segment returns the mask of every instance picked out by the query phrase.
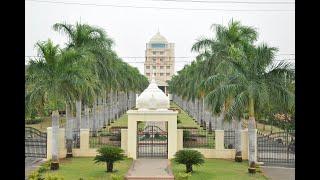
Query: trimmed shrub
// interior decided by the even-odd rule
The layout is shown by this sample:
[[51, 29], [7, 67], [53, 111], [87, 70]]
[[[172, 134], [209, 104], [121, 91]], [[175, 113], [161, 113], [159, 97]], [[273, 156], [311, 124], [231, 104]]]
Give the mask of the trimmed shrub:
[[33, 171], [35, 172], [30, 173], [28, 177], [28, 180], [44, 180], [44, 178], [42, 178], [41, 174], [37, 171]]
[[174, 161], [180, 164], [185, 164], [186, 166], [186, 173], [192, 172], [193, 171], [192, 166], [195, 165], [200, 165], [204, 163], [204, 156], [199, 152], [195, 150], [179, 150], [175, 155]]
[[108, 146], [103, 146], [97, 150], [98, 154], [94, 159], [95, 163], [106, 163], [107, 165], [107, 172], [112, 172], [113, 170], [113, 166], [114, 162], [119, 161], [124, 159], [123, 151], [122, 149], [118, 147]]
[[42, 118], [36, 118], [32, 119], [27, 119], [25, 120], [25, 124], [37, 124], [42, 122], [45, 120]]

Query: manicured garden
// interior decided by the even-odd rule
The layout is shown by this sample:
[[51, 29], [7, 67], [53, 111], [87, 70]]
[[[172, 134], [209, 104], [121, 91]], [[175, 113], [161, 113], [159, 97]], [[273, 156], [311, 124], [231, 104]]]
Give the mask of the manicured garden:
[[191, 116], [190, 116], [177, 105], [175, 103], [171, 102], [170, 107], [172, 108], [176, 108], [180, 110], [180, 113], [179, 111], [177, 119], [178, 121], [178, 128], [200, 128], [200, 127], [194, 120]]
[[62, 177], [66, 180], [73, 179], [73, 180], [77, 180], [81, 178], [85, 180], [96, 179], [111, 179], [111, 176], [118, 175], [116, 176], [120, 176], [123, 178], [129, 169], [131, 165], [133, 160], [127, 158], [122, 161], [116, 162], [115, 161], [114, 168], [114, 172], [110, 173], [106, 173], [106, 164], [104, 163], [97, 164], [93, 161], [94, 157], [75, 157], [77, 158], [65, 159], [61, 159], [60, 162], [60, 166], [59, 170], [55, 171], [49, 171], [44, 173], [44, 175], [48, 174], [57, 176]]
[[[193, 171], [191, 175], [188, 179], [189, 180], [196, 180], [213, 179], [234, 180], [234, 179], [241, 180], [253, 179], [257, 180], [264, 179], [268, 179], [260, 172], [255, 173], [257, 174], [249, 174], [248, 171], [248, 161], [244, 161], [240, 163], [237, 163], [233, 161], [235, 160], [215, 159], [205, 159], [205, 163], [199, 166], [193, 166]], [[181, 164], [178, 164], [172, 160], [171, 163], [172, 169], [175, 176], [176, 177], [180, 175], [178, 174], [182, 174], [185, 173], [186, 169], [185, 165]]]
[[[191, 117], [184, 111], [178, 106], [175, 103], [171, 102], [170, 107], [171, 108], [176, 108], [180, 110], [178, 114], [177, 121], [178, 119], [178, 128], [200, 128], [200, 126], [194, 121], [192, 117]], [[127, 127], [128, 117], [128, 115], [127, 114], [123, 114], [120, 118], [113, 123], [111, 123], [110, 127]]]

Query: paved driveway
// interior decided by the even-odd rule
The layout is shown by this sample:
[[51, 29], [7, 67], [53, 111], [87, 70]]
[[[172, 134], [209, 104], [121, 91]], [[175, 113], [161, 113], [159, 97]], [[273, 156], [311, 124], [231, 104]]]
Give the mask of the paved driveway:
[[295, 168], [291, 168], [275, 167], [271, 167], [263, 166], [265, 167], [261, 167], [261, 168], [265, 175], [271, 179], [272, 180], [295, 180]]
[[169, 165], [169, 161], [166, 159], [138, 159], [134, 161], [132, 166], [129, 170], [127, 174], [127, 179], [137, 179], [141, 180], [156, 179], [167, 179], [169, 180], [174, 179], [171, 168]]
[[25, 160], [25, 179], [27, 179], [28, 174], [37, 168], [40, 164], [44, 162], [44, 159], [40, 158], [26, 157]]

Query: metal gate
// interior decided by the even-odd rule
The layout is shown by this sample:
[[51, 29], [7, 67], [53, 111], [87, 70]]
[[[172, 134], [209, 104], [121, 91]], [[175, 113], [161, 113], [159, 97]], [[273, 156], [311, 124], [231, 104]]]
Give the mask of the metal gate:
[[273, 133], [266, 135], [258, 131], [257, 138], [257, 157], [259, 162], [263, 162], [265, 166], [276, 166], [291, 167], [295, 167], [295, 131], [286, 131]]
[[[148, 122], [148, 123], [144, 128], [140, 129], [138, 127], [137, 136], [137, 157], [140, 158], [154, 158], [152, 157], [161, 158], [167, 158], [168, 156], [168, 137], [167, 130], [163, 130], [152, 122]], [[166, 129], [167, 126], [161, 128]]]
[[47, 156], [47, 133], [43, 132], [31, 127], [25, 127], [25, 157], [31, 157], [46, 158]]

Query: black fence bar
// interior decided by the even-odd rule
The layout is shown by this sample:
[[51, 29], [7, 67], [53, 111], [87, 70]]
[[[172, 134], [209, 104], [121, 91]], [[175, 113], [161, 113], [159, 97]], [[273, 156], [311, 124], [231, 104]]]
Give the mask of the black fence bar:
[[205, 148], [214, 149], [215, 147], [215, 135], [214, 131], [210, 132], [208, 130], [198, 129], [184, 129], [183, 132], [183, 148]]
[[73, 148], [80, 148], [80, 130], [73, 130]]
[[260, 132], [257, 133], [257, 146], [258, 154], [257, 152], [258, 160], [259, 162], [263, 162], [265, 165], [274, 166], [295, 167], [295, 134], [294, 130], [289, 130], [291, 131], [285, 131], [267, 134], [264, 134]]
[[137, 137], [137, 154], [138, 158], [150, 158], [148, 157], [154, 158], [152, 157], [161, 158], [167, 158], [168, 156], [168, 137], [167, 126], [167, 122], [162, 122], [165, 123], [163, 127], [161, 127], [161, 125], [154, 122], [148, 122], [148, 125], [145, 126], [140, 128], [138, 126]]
[[235, 149], [235, 130], [229, 129], [231, 130], [224, 130], [224, 143], [225, 149]]
[[109, 131], [104, 129], [102, 130], [94, 131], [90, 131], [89, 140], [89, 144], [90, 148], [98, 148], [105, 145], [112, 146], [121, 147], [121, 129], [110, 129]]
[[43, 132], [31, 127], [25, 127], [25, 157], [31, 157], [46, 158], [47, 154], [47, 133]]

